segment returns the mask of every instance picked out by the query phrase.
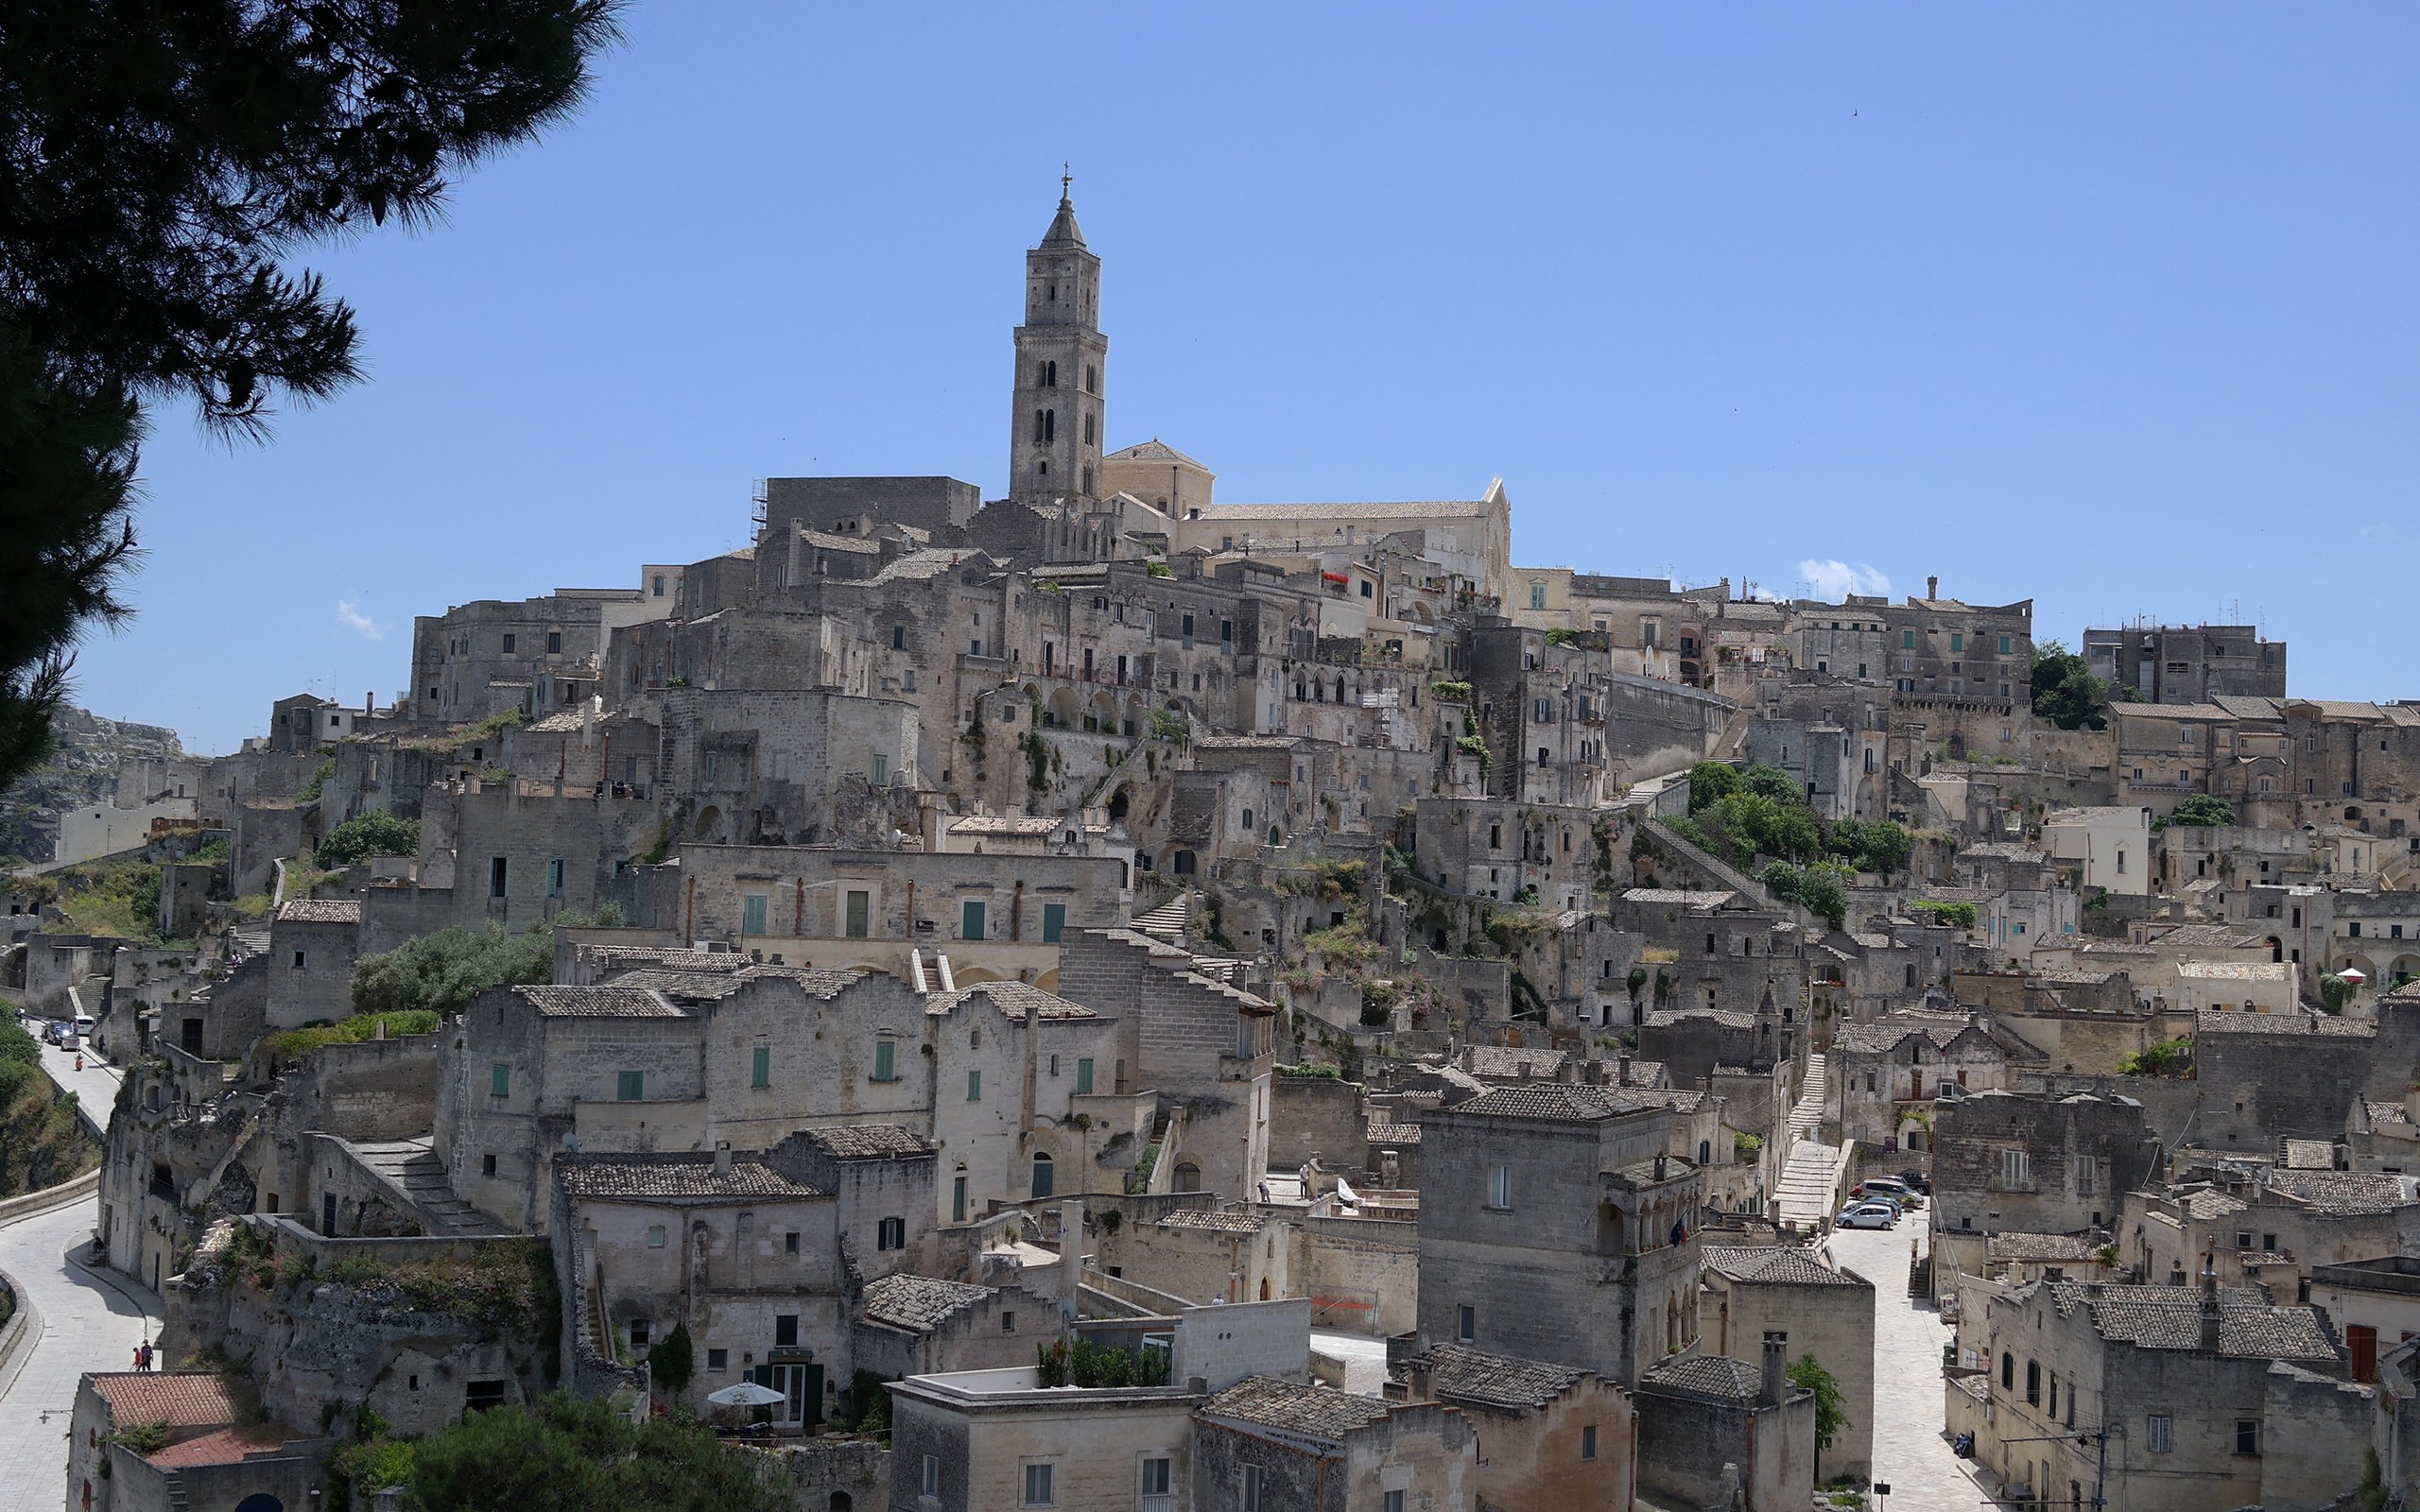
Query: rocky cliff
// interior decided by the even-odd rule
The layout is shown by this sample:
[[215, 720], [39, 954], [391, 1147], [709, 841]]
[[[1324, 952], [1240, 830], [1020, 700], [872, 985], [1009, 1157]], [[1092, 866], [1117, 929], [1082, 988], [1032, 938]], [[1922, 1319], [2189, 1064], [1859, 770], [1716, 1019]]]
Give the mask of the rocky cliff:
[[178, 734], [165, 728], [107, 719], [72, 707], [63, 711], [57, 721], [59, 751], [52, 762], [0, 794], [0, 857], [40, 862], [53, 858], [60, 815], [78, 806], [109, 800], [121, 759], [182, 755]]

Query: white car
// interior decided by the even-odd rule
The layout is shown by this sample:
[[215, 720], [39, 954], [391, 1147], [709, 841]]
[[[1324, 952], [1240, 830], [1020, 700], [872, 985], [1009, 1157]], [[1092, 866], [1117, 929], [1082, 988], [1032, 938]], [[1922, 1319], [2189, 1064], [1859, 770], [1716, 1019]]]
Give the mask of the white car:
[[1843, 1228], [1875, 1228], [1887, 1229], [1894, 1228], [1900, 1214], [1893, 1206], [1885, 1202], [1874, 1201], [1854, 1203], [1842, 1210], [1836, 1219], [1836, 1227]]

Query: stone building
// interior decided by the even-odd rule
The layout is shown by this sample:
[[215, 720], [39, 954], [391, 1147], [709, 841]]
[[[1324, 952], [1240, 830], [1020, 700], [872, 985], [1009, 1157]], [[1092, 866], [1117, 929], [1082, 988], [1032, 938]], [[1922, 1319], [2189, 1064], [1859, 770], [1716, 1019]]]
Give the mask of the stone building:
[[1837, 1026], [1826, 1062], [1827, 1090], [1834, 1101], [1825, 1113], [1846, 1138], [1877, 1148], [1919, 1150], [1930, 1148], [1934, 1100], [1944, 1085], [1977, 1092], [2009, 1087], [2012, 1057], [2008, 1049], [1986, 1029], [1979, 1016], [1904, 1013]]
[[2127, 1194], [2139, 1188], [2158, 1167], [2159, 1142], [2146, 1124], [2144, 1107], [2130, 1097], [2078, 1092], [2061, 1097], [1984, 1091], [1972, 1095], [1941, 1097], [1935, 1104], [1933, 1185], [1930, 1218], [1937, 1251], [1962, 1271], [1981, 1269], [1984, 1240], [1996, 1231], [2071, 1233], [2106, 1228]]
[[852, 1331], [851, 1366], [887, 1381], [915, 1375], [1022, 1367], [1032, 1360], [1037, 1344], [1058, 1337], [1061, 1314], [1057, 1302], [1018, 1286], [993, 1287], [895, 1271], [865, 1284]]
[[1634, 1383], [1646, 1363], [1695, 1341], [1697, 1249], [1693, 1224], [1703, 1182], [1696, 1165], [1667, 1154], [1671, 1115], [1651, 1092], [1554, 1084], [1490, 1089], [1454, 1108], [1424, 1113], [1418, 1336], [1424, 1348], [1451, 1344], [1590, 1369], [1617, 1383]]
[[1302, 1506], [1322, 1512], [1469, 1512], [1475, 1508], [1479, 1481], [1477, 1435], [1469, 1417], [1451, 1405], [1437, 1401], [1397, 1403], [1262, 1375], [1248, 1378], [1210, 1396], [1197, 1408], [1191, 1504], [1200, 1508]]
[[1951, 1431], [1976, 1430], [1976, 1458], [2017, 1499], [2083, 1505], [2098, 1493], [2118, 1505], [2169, 1512], [2250, 1504], [2306, 1512], [2332, 1504], [2358, 1481], [2371, 1417], [2371, 1391], [2344, 1381], [2342, 1358], [2323, 1319], [2311, 1307], [2273, 1304], [2264, 1292], [2221, 1289], [2206, 1276], [2199, 1287], [2043, 1280], [1991, 1298], [1983, 1316], [1962, 1325], [1984, 1361], [1982, 1413], [1966, 1404], [1979, 1400], [1951, 1383]]
[[1821, 1451], [1813, 1471], [1817, 1480], [1873, 1479], [1876, 1378], [1876, 1288], [1871, 1281], [1841, 1265], [1828, 1252], [1782, 1246], [1740, 1247], [1708, 1244], [1703, 1246], [1703, 1267], [1698, 1324], [1701, 1348], [1747, 1365], [1761, 1366], [1763, 1340], [1775, 1331], [1786, 1335], [1795, 1357], [1812, 1356], [1838, 1382], [1847, 1423], [1828, 1450]]
[[1592, 1371], [1446, 1345], [1407, 1361], [1390, 1393], [1410, 1402], [1439, 1402], [1459, 1410], [1470, 1424], [1478, 1455], [1475, 1503], [1481, 1508], [1549, 1507], [1576, 1512], [1627, 1512], [1634, 1501], [1635, 1410], [1628, 1393]]
[[1206, 1393], [1184, 1383], [1150, 1387], [1043, 1387], [1033, 1364], [912, 1377], [891, 1383], [891, 1475], [888, 1503], [892, 1512], [982, 1512], [1014, 1506], [1142, 1506], [1177, 1512], [1195, 1505], [1194, 1414]]
[[1788, 1337], [1777, 1332], [1765, 1332], [1758, 1366], [1720, 1355], [1685, 1353], [1658, 1362], [1644, 1372], [1635, 1394], [1639, 1423], [1638, 1486], [1656, 1497], [1694, 1506], [1737, 1505], [1747, 1512], [1792, 1512], [1811, 1503], [1815, 1469], [1815, 1399], [1812, 1392], [1789, 1385], [1786, 1373]]
[[2086, 629], [2081, 637], [2080, 651], [2091, 672], [2117, 686], [2130, 688], [2140, 700], [2156, 704], [2201, 703], [2221, 696], [2284, 698], [2287, 689], [2287, 643], [2264, 639], [2256, 626], [2217, 626], [2168, 627], [2138, 624], [2116, 629]]
[[[216, 1371], [90, 1372], [80, 1379], [68, 1422], [67, 1507], [100, 1512], [255, 1512], [261, 1507], [311, 1505], [336, 1443], [309, 1437], [276, 1423], [250, 1421]], [[139, 1452], [120, 1433], [148, 1425], [164, 1430], [164, 1443]]]

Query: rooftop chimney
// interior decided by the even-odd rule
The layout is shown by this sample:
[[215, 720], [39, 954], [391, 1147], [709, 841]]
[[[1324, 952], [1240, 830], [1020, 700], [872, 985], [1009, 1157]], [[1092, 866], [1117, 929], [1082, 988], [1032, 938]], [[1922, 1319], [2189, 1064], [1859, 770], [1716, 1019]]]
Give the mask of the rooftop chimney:
[[1659, 1153], [1654, 1157], [1652, 1170], [1652, 1179], [1660, 1184], [1667, 1179], [1668, 1157], [1663, 1153]]
[[2204, 1352], [2215, 1353], [2220, 1347], [2221, 1318], [2213, 1251], [2205, 1250], [2204, 1263], [2200, 1279], [2200, 1348]]
[[1475, 1046], [1466, 1045], [1461, 1048], [1460, 1055], [1460, 1068], [1466, 1073], [1475, 1072], [1476, 1064]]
[[1618, 1056], [1617, 1068], [1617, 1079], [1615, 1084], [1618, 1087], [1627, 1087], [1631, 1079], [1632, 1057], [1629, 1053], [1625, 1052]]
[[1762, 1337], [1762, 1380], [1758, 1402], [1764, 1406], [1779, 1406], [1785, 1399], [1787, 1382], [1786, 1371], [1787, 1332], [1778, 1331], [1764, 1331]]
[[1927, 576], [1927, 599], [1938, 599], [1938, 585], [1939, 579], [1937, 576]]
[[718, 1178], [727, 1178], [731, 1176], [733, 1167], [731, 1147], [728, 1141], [718, 1141], [716, 1145], [714, 1161], [715, 1173]]

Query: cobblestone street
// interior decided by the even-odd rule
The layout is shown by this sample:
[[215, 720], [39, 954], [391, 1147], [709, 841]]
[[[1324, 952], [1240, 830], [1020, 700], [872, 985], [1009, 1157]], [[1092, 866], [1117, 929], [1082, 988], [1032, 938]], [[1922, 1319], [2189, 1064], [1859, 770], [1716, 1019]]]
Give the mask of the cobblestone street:
[[1892, 1496], [1876, 1503], [1881, 1512], [1948, 1512], [1994, 1505], [1972, 1471], [1972, 1463], [1956, 1458], [1943, 1435], [1944, 1389], [1941, 1372], [1942, 1350], [1953, 1335], [1928, 1303], [1910, 1306], [1907, 1271], [1911, 1251], [1925, 1242], [1924, 1215], [1916, 1212], [1894, 1230], [1843, 1230], [1832, 1235], [1833, 1251], [1842, 1264], [1873, 1281], [1876, 1294], [1876, 1363], [1875, 1480], [1892, 1486]]

